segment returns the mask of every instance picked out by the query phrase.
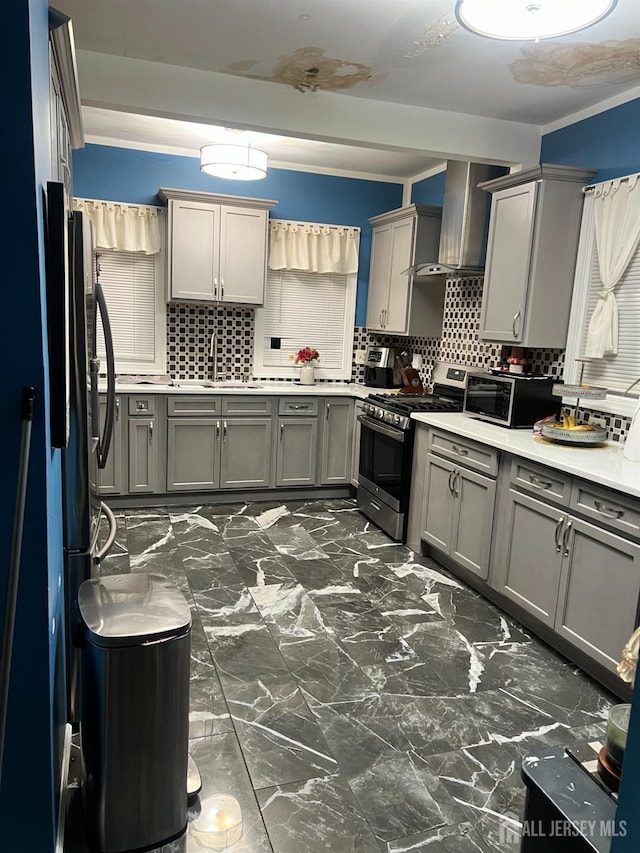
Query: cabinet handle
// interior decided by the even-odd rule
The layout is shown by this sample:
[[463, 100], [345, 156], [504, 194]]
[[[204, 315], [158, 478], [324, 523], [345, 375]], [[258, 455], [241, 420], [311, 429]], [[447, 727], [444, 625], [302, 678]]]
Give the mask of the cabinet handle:
[[216, 421], [216, 442], [219, 443], [220, 439], [220, 420]]
[[541, 488], [548, 489], [552, 487], [552, 481], [546, 481], [541, 479], [535, 475], [530, 473], [529, 476], [530, 483], [536, 486]]
[[518, 329], [516, 327], [521, 316], [521, 311], [519, 311], [514, 315], [512, 327], [513, 337], [516, 338], [518, 337], [518, 334], [519, 326]]
[[613, 507], [604, 503], [600, 500], [594, 498], [594, 506], [596, 510], [606, 517], [616, 519], [622, 518], [625, 514], [623, 510]]
[[283, 441], [284, 425], [285, 424], [281, 423], [280, 428], [280, 439], [281, 443]]
[[387, 327], [388, 317], [388, 309], [384, 309], [384, 325], [385, 329]]
[[220, 295], [220, 299], [224, 301], [224, 279], [220, 278], [220, 291], [221, 291]]
[[381, 510], [381, 506], [372, 499], [369, 500], [370, 505], [374, 510], [379, 511]]
[[120, 418], [120, 405], [121, 405], [119, 396], [117, 397], [115, 401], [115, 419], [117, 422]]
[[569, 520], [566, 525], [563, 537], [562, 543], [564, 550], [564, 557], [569, 557], [568, 542], [568, 538], [570, 531], [572, 527], [572, 522], [573, 521]]
[[214, 276], [214, 299], [218, 300], [218, 281], [217, 277]]
[[290, 408], [294, 410], [305, 410], [309, 409], [309, 404], [289, 404]]
[[457, 488], [458, 482], [459, 482], [460, 472], [457, 468], [454, 473], [455, 474], [453, 482], [453, 488], [454, 496], [457, 497], [459, 496], [459, 492]]
[[223, 422], [223, 442], [226, 442], [227, 436], [227, 424], [226, 420], [224, 421]]
[[379, 325], [382, 327], [384, 327], [383, 321], [383, 317], [384, 311], [382, 308], [379, 315]]
[[448, 482], [448, 487], [451, 493], [453, 494], [454, 492], [452, 482], [452, 478], [455, 472], [456, 471], [452, 470], [449, 475]]
[[467, 456], [469, 455], [469, 450], [465, 448], [462, 448], [454, 444], [452, 447], [453, 451], [457, 453], [458, 455]]
[[328, 420], [330, 411], [331, 403], [326, 403], [325, 420]]
[[554, 535], [556, 550], [557, 553], [560, 553], [561, 549], [561, 546], [559, 538], [560, 531], [565, 519], [564, 517], [560, 517], [557, 522]]
[[154, 425], [153, 421], [149, 421], [149, 442], [152, 443], [153, 439], [153, 435]]

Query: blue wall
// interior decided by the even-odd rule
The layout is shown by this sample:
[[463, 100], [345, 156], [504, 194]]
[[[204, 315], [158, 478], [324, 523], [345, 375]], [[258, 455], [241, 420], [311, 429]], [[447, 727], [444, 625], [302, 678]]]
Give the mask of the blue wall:
[[444, 171], [419, 181], [412, 185], [411, 194], [411, 203], [438, 206], [442, 206], [444, 199], [444, 192], [446, 171]]
[[232, 195], [277, 199], [278, 203], [270, 213], [277, 218], [357, 226], [361, 228], [356, 316], [356, 326], [365, 324], [371, 238], [371, 227], [367, 220], [372, 216], [400, 207], [402, 200], [402, 185], [398, 184], [270, 168], [267, 178], [258, 182], [229, 181], [210, 177], [200, 172], [197, 158], [163, 154], [97, 145], [89, 145], [73, 153], [73, 188], [74, 196], [135, 203], [158, 204], [157, 189], [167, 187]]
[[640, 171], [640, 98], [634, 100], [543, 136], [540, 162], [599, 169], [594, 181], [600, 181]]
[[0, 622], [3, 622], [20, 437], [20, 399], [23, 386], [34, 385], [36, 396], [27, 490], [27, 498], [7, 731], [0, 797], [1, 849], [6, 850], [28, 849], [45, 853], [53, 850], [56, 826], [56, 804], [59, 754], [55, 747], [63, 720], [53, 718], [54, 694], [63, 684], [64, 673], [55, 669], [60, 644], [62, 551], [60, 517], [60, 454], [50, 450], [48, 422], [48, 392], [45, 309], [45, 284], [43, 272], [42, 186], [50, 176], [49, 123], [48, 16], [46, 0], [22, 0], [3, 9], [5, 78], [12, 81], [4, 93], [4, 108], [11, 117], [11, 132], [4, 135], [4, 152], [10, 167], [4, 171], [5, 198], [11, 198], [11, 214], [3, 218], [3, 239], [17, 266], [5, 269], [3, 296], [6, 321], [0, 340], [0, 358], [6, 367], [0, 401], [0, 465], [3, 481], [0, 499]]

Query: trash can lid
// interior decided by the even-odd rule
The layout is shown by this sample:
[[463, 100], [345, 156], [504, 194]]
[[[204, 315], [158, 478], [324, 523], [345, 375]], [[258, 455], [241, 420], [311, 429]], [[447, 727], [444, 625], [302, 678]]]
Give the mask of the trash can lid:
[[189, 630], [191, 623], [190, 607], [183, 594], [170, 580], [160, 574], [134, 573], [84, 581], [78, 590], [78, 606], [88, 640], [96, 646], [134, 646], [182, 635]]

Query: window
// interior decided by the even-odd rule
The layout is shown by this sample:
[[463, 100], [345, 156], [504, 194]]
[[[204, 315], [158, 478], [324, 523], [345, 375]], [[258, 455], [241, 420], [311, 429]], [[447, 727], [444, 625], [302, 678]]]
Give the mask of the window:
[[[116, 369], [117, 373], [160, 374], [166, 372], [166, 308], [164, 300], [164, 255], [162, 251], [153, 255], [127, 251], [111, 251], [99, 249], [98, 253], [99, 265], [99, 279], [104, 292], [113, 334]], [[100, 330], [98, 341], [98, 354], [103, 364], [105, 356], [103, 335]]]
[[[640, 375], [640, 247], [639, 245], [626, 270], [615, 289], [615, 295], [619, 311], [618, 354], [585, 362], [582, 380], [584, 384], [605, 386], [610, 390], [607, 399], [591, 406], [600, 410], [623, 415], [632, 414], [637, 404], [636, 398], [622, 396], [624, 392]], [[592, 315], [601, 288], [594, 228], [594, 198], [588, 195], [585, 201], [566, 354], [565, 381], [574, 383], [579, 380], [589, 321]]]
[[351, 380], [351, 373], [357, 275], [322, 274], [288, 270], [268, 270], [267, 276], [264, 307], [256, 310], [256, 323], [254, 357], [254, 374], [259, 378], [276, 378], [293, 377], [297, 375], [289, 357], [307, 346], [317, 349], [321, 355], [315, 376], [324, 379]]

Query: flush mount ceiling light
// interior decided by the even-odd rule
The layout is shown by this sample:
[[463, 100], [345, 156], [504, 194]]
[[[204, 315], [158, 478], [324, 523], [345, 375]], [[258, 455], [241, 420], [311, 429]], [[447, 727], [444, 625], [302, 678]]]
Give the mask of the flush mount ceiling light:
[[455, 11], [457, 19], [462, 26], [474, 33], [490, 38], [508, 40], [537, 40], [563, 36], [586, 28], [602, 20], [612, 11], [618, 0], [458, 0]]
[[225, 179], [247, 181], [264, 179], [267, 175], [267, 167], [268, 155], [264, 151], [254, 148], [249, 144], [211, 144], [203, 146], [200, 150], [200, 169], [207, 174]]

